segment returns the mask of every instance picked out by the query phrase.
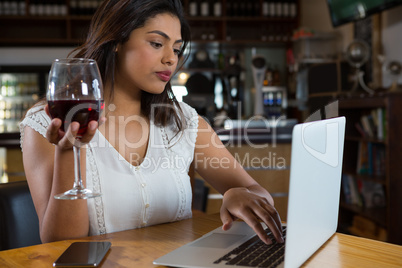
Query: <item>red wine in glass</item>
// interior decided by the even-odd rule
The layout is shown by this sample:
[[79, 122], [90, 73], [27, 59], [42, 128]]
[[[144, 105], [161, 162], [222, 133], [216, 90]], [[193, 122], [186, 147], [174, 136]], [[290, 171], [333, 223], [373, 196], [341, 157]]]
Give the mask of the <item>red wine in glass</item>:
[[80, 156], [80, 149], [84, 144], [80, 142], [80, 139], [87, 130], [90, 121], [98, 121], [103, 108], [103, 86], [100, 73], [96, 61], [92, 59], [76, 58], [70, 58], [66, 59], [55, 59], [52, 64], [48, 79], [48, 86], [46, 95], [50, 116], [53, 118], [59, 118], [62, 122], [61, 130], [66, 131], [71, 123], [75, 121], [81, 125], [77, 135], [68, 139], [72, 144], [74, 154], [74, 184], [73, 188], [60, 194], [53, 196], [57, 199], [65, 199], [69, 200], [93, 198], [101, 196], [101, 193], [85, 188], [81, 175]]
[[79, 122], [80, 126], [78, 133], [78, 135], [84, 134], [87, 129], [89, 121], [98, 121], [101, 113], [103, 109], [104, 104], [102, 100], [55, 100], [53, 101], [48, 101], [49, 111], [52, 118], [58, 118], [62, 121], [61, 130], [66, 131], [71, 122]]

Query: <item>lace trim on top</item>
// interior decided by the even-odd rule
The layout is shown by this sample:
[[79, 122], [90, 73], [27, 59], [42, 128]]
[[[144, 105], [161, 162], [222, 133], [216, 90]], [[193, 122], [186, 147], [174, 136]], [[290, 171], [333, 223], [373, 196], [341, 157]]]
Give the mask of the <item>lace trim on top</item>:
[[[170, 159], [175, 159], [174, 155], [184, 155], [184, 157], [189, 157], [193, 158], [194, 152], [194, 148], [197, 136], [198, 124], [198, 115], [196, 111], [185, 103], [181, 103], [181, 107], [183, 111], [184, 118], [181, 118], [186, 121], [186, 127], [183, 131], [183, 133], [176, 134], [174, 131], [176, 129], [172, 126], [160, 128], [164, 144]], [[175, 176], [176, 181], [179, 186], [181, 199], [177, 215], [175, 220], [181, 220], [191, 216], [192, 215], [184, 215], [186, 208], [186, 195], [184, 189], [184, 185], [178, 170], [177, 168], [174, 168]], [[180, 139], [187, 139], [180, 143], [173, 138], [169, 139], [169, 134], [174, 135]], [[186, 144], [187, 142], [190, 148], [185, 148], [183, 151], [183, 144]], [[188, 152], [188, 155], [185, 155], [185, 152]], [[191, 152], [187, 149], [192, 149]], [[173, 167], [176, 165], [172, 165]]]
[[[179, 186], [180, 190], [180, 194], [181, 198], [179, 208], [175, 218], [175, 221], [180, 220], [184, 217], [183, 216], [185, 209], [186, 200], [186, 196], [184, 192], [184, 186], [179, 174], [177, 168], [173, 168], [174, 170], [174, 177], [176, 181], [176, 182]], [[172, 148], [170, 144], [169, 145], [169, 140], [168, 136], [164, 127], [161, 127], [161, 132], [163, 139], [164, 145], [168, 154], [169, 154], [169, 159], [174, 159], [173, 154], [174, 156], [174, 153], [171, 148]]]
[[[94, 193], [95, 192], [102, 193], [102, 189], [101, 188], [99, 170], [96, 163], [94, 153], [91, 144], [88, 144], [87, 155], [87, 159], [90, 170], [92, 185]], [[95, 207], [97, 222], [98, 224], [99, 234], [105, 234], [107, 233], [104, 214], [104, 209], [102, 196], [99, 197], [95, 198], [94, 199]]]
[[37, 106], [30, 109], [24, 119], [20, 122], [19, 126], [20, 130], [20, 141], [21, 151], [23, 147], [24, 135], [24, 130], [25, 126], [29, 126], [30, 127], [34, 130], [36, 131], [44, 137], [46, 137], [46, 133], [47, 129], [51, 122], [50, 116], [49, 118], [46, 113], [42, 112], [44, 107], [42, 104], [41, 106]]

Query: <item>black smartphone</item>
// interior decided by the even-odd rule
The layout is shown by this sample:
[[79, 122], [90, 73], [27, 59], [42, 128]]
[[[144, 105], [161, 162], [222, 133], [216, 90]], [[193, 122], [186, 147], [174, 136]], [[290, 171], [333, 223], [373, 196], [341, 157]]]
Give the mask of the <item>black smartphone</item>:
[[92, 242], [73, 242], [62, 254], [53, 264], [54, 267], [66, 267], [77, 266], [96, 267], [99, 265], [111, 246], [111, 242], [105, 241], [96, 241]]

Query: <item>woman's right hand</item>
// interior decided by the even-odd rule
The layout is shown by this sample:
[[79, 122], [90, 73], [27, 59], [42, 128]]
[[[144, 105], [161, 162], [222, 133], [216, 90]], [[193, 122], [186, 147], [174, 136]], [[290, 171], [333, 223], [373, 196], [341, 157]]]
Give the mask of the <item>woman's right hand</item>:
[[[72, 148], [74, 143], [79, 147], [90, 142], [94, 136], [98, 127], [106, 121], [105, 117], [100, 117], [99, 123], [96, 121], [90, 121], [86, 132], [80, 135], [80, 139], [76, 140], [80, 124], [77, 122], [72, 122], [65, 133], [61, 128], [62, 122], [59, 118], [52, 119], [51, 123], [48, 128], [46, 133], [46, 137], [49, 142], [63, 149], [67, 150]], [[45, 108], [46, 113], [50, 116], [48, 105], [46, 105]]]

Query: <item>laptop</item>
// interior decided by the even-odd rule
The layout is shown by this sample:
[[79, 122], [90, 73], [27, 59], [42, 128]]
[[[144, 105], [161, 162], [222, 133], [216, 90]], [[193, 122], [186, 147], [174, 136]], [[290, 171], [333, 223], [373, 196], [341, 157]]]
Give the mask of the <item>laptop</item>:
[[[313, 122], [298, 124], [293, 128], [292, 139], [289, 191], [288, 201], [287, 222], [284, 226], [285, 230], [285, 244], [275, 243], [267, 251], [277, 251], [276, 256], [272, 261], [268, 257], [255, 267], [299, 267], [331, 237], [337, 230], [342, 165], [345, 127], [345, 117], [338, 117]], [[200, 238], [177, 249], [155, 260], [153, 264], [178, 267], [231, 267], [235, 259], [239, 259], [237, 248], [244, 243], [253, 243], [253, 247], [262, 243], [251, 228], [242, 221], [236, 221], [230, 230], [224, 231], [220, 227], [208, 233]], [[250, 267], [252, 264], [247, 264], [243, 261], [235, 265], [241, 267]]]

